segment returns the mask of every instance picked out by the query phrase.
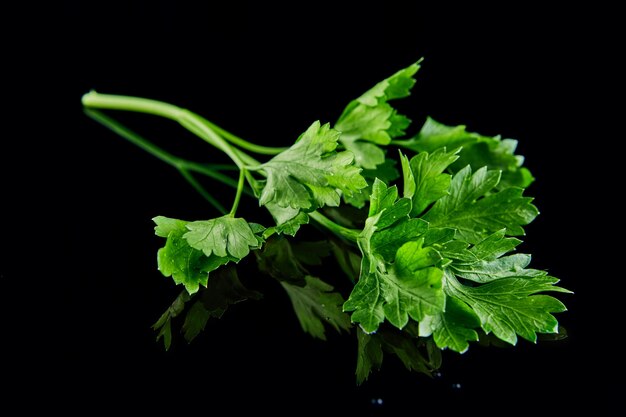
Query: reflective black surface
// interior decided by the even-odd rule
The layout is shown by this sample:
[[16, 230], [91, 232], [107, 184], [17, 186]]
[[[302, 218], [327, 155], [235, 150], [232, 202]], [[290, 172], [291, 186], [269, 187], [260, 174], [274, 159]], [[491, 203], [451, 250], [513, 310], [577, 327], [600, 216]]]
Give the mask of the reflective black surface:
[[[589, 248], [600, 241], [581, 192], [577, 162], [583, 156], [571, 141], [582, 131], [579, 104], [586, 89], [577, 82], [571, 71], [584, 72], [575, 59], [593, 50], [581, 29], [556, 10], [477, 11], [434, 10], [421, 5], [354, 6], [350, 11], [315, 2], [287, 9], [274, 5], [195, 6], [187, 2], [158, 1], [127, 4], [66, 2], [54, 18], [54, 29], [37, 38], [44, 47], [35, 62], [45, 69], [47, 90], [55, 93], [54, 99], [29, 111], [54, 114], [56, 119], [40, 127], [34, 119], [20, 125], [38, 130], [38, 147], [26, 140], [18, 141], [24, 155], [33, 154], [42, 173], [25, 188], [10, 180], [16, 201], [26, 201], [36, 191], [39, 200], [10, 218], [23, 218], [28, 211], [28, 256], [18, 249], [2, 274], [11, 285], [28, 280], [36, 288], [37, 302], [30, 302], [25, 290], [11, 316], [20, 330], [7, 339], [21, 353], [28, 351], [25, 370], [16, 374], [24, 393], [33, 390], [49, 394], [48, 404], [70, 411], [84, 408], [206, 410], [210, 414], [225, 408], [236, 414], [275, 412], [280, 415], [333, 415], [356, 412], [366, 415], [416, 415], [424, 411], [469, 410], [500, 413], [524, 410], [531, 414], [575, 409], [581, 403], [607, 409], [615, 405], [624, 383], [608, 376], [624, 372], [619, 349], [611, 348], [615, 303], [598, 301], [620, 287], [600, 288], [608, 278], [594, 267], [607, 261]], [[533, 254], [533, 266], [547, 270], [577, 294], [559, 296], [571, 310], [557, 316], [570, 335], [566, 340], [500, 349], [472, 346], [464, 356], [445, 351], [442, 369], [434, 379], [406, 372], [394, 357], [386, 357], [382, 369], [360, 388], [355, 385], [356, 342], [354, 336], [331, 334], [325, 343], [303, 333], [281, 288], [244, 262], [240, 275], [247, 285], [264, 293], [263, 300], [238, 304], [189, 346], [179, 337], [166, 353], [150, 327], [179, 292], [156, 268], [156, 251], [163, 242], [153, 234], [152, 216], [163, 215], [187, 219], [209, 218], [216, 215], [176, 172], [83, 115], [79, 97], [90, 90], [155, 98], [193, 110], [238, 135], [268, 145], [288, 145], [314, 120], [334, 122], [346, 104], [377, 82], [421, 57], [425, 58], [413, 95], [398, 106], [414, 120], [413, 132], [428, 115], [448, 125], [466, 124], [469, 130], [519, 139], [519, 150], [537, 180], [528, 190], [542, 213], [528, 229], [520, 250]], [[197, 160], [223, 160], [209, 148], [174, 124], [148, 116], [119, 114], [119, 119], [172, 152]], [[242, 213], [255, 214], [255, 203], [244, 202]], [[29, 336], [26, 348], [20, 345], [22, 331]], [[222, 196], [232, 191], [217, 185]], [[331, 282], [337, 271], [326, 271]]]

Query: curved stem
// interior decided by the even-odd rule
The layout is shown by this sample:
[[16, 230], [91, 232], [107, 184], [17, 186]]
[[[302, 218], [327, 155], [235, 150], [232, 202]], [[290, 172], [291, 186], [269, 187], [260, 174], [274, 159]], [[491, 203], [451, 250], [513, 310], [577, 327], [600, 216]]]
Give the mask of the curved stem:
[[[232, 178], [219, 172], [217, 169], [212, 169], [202, 164], [183, 159], [169, 153], [113, 119], [96, 110], [86, 109], [83, 111], [91, 118], [122, 137], [162, 161], [174, 167], [179, 170], [184, 170], [199, 173], [219, 181], [234, 188], [238, 188], [238, 182]], [[251, 190], [246, 188], [243, 192], [250, 196], [255, 197]], [[217, 167], [224, 168], [222, 165]]]
[[176, 106], [164, 102], [148, 99], [130, 96], [103, 94], [98, 93], [93, 90], [82, 96], [82, 104], [86, 107], [117, 110], [122, 110], [145, 113], [163, 117], [178, 121], [184, 110]]
[[208, 143], [216, 147], [222, 151], [237, 165], [239, 169], [243, 169], [247, 164], [241, 157], [240, 151], [233, 148], [222, 138], [205, 124], [203, 122], [202, 117], [184, 109], [183, 116], [176, 120], [181, 124], [181, 125], [204, 140]]
[[269, 155], [275, 155], [289, 148], [286, 147], [270, 147], [258, 145], [247, 141], [227, 131], [215, 124], [205, 119], [205, 123], [209, 125], [213, 130], [219, 134], [225, 139], [234, 144], [242, 148], [258, 154]]
[[360, 232], [359, 230], [346, 228], [334, 222], [328, 218], [317, 211], [314, 211], [308, 214], [310, 217], [334, 233], [351, 241], [356, 242]]
[[233, 204], [231, 210], [229, 214], [229, 217], [235, 217], [236, 212], [239, 204], [242, 192], [244, 188], [244, 181], [246, 172], [245, 168], [241, 170], [240, 169], [240, 173], [239, 177], [237, 190]]
[[240, 153], [235, 151], [232, 147], [207, 124], [205, 119], [190, 111], [170, 104], [155, 100], [129, 96], [118, 95], [100, 94], [95, 91], [91, 91], [82, 97], [82, 102], [85, 107], [131, 111], [145, 113], [164, 117], [176, 121], [184, 127], [204, 140], [222, 151], [241, 169], [247, 165], [243, 160]]

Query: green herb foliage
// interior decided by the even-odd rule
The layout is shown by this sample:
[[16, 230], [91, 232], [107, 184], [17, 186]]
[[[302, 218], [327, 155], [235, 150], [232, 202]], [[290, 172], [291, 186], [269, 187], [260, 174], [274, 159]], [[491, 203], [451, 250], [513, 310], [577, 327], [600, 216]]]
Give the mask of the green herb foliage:
[[[185, 288], [153, 326], [167, 350], [173, 345], [176, 328], [188, 342], [199, 336], [211, 318], [220, 318], [232, 304], [262, 297], [254, 288], [261, 275], [273, 279], [284, 289], [303, 331], [325, 341], [328, 329], [350, 334], [357, 339], [356, 382], [364, 382], [373, 370], [381, 368], [384, 353], [395, 356], [410, 370], [429, 374], [441, 365], [441, 349], [465, 353], [472, 343], [489, 336], [515, 346], [519, 337], [536, 343], [538, 334], [560, 334], [555, 314], [566, 310], [563, 303], [547, 293], [567, 293], [548, 272], [530, 268], [531, 256], [515, 252], [526, 227], [539, 213], [524, 190], [535, 180], [515, 152], [517, 141], [468, 132], [465, 126], [446, 126], [428, 117], [417, 133], [407, 135], [412, 121], [392, 107], [393, 100], [410, 96], [420, 61], [383, 80], [348, 105], [333, 126], [314, 121], [288, 149], [256, 145], [238, 137], [194, 113], [166, 103], [141, 98], [89, 93], [82, 98], [88, 115], [174, 167], [218, 212], [212, 219], [186, 221], [160, 216], [154, 218], [156, 235], [165, 240], [157, 255], [159, 272]], [[172, 119], [232, 159], [233, 166], [202, 164], [175, 157], [101, 113], [99, 108], [143, 112]], [[193, 175], [204, 175], [235, 188], [230, 212], [225, 203], [203, 188]], [[236, 216], [241, 198], [251, 198], [272, 216], [246, 219]], [[263, 273], [242, 283], [237, 275], [237, 264], [245, 260]], [[300, 240], [299, 229], [313, 222], [319, 227], [319, 241]], [[319, 266], [333, 262], [346, 280], [342, 281]], [[258, 224], [268, 218], [274, 220], [273, 224]], [[258, 161], [251, 153], [270, 159]]]

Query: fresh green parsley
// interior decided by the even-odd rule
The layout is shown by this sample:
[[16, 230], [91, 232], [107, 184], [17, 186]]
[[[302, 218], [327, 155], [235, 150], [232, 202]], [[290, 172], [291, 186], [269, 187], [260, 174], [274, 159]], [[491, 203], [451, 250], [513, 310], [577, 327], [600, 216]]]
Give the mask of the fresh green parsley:
[[[547, 272], [531, 268], [531, 255], [515, 252], [525, 228], [539, 213], [525, 189], [535, 180], [516, 153], [517, 141], [468, 132], [465, 126], [447, 126], [428, 117], [417, 133], [410, 133], [411, 120], [392, 107], [392, 101], [410, 96], [421, 61], [393, 74], [348, 104], [334, 125], [314, 121], [287, 149], [252, 144], [192, 112], [167, 103], [142, 98], [89, 92], [82, 97], [87, 115], [172, 166], [204, 197], [217, 213], [213, 218], [189, 221], [159, 216], [154, 218], [156, 236], [165, 239], [157, 255], [157, 270], [184, 288], [153, 326], [168, 350], [180, 334], [188, 343], [200, 335], [210, 319], [219, 319], [232, 304], [261, 298], [254, 281], [265, 275], [282, 287], [304, 332], [325, 341], [328, 329], [349, 334], [357, 339], [356, 383], [361, 383], [382, 364], [384, 353], [394, 355], [410, 370], [429, 374], [440, 366], [442, 349], [463, 353], [485, 334], [515, 346], [519, 337], [535, 343], [539, 334], [560, 332], [554, 314], [566, 311], [565, 305], [551, 293], [569, 293]], [[120, 110], [146, 113], [172, 119], [230, 158], [233, 164], [228, 166], [186, 160], [173, 155], [103, 114], [100, 110]], [[230, 203], [209, 193], [196, 179], [200, 174], [234, 188], [234, 197]], [[272, 216], [255, 218], [237, 217], [240, 199], [250, 199]], [[242, 283], [236, 271], [240, 261], [255, 265], [261, 273]], [[299, 230], [312, 223], [321, 229], [319, 241], [301, 240]], [[334, 264], [346, 280], [320, 266]], [[266, 218], [273, 219], [273, 224], [258, 224]]]

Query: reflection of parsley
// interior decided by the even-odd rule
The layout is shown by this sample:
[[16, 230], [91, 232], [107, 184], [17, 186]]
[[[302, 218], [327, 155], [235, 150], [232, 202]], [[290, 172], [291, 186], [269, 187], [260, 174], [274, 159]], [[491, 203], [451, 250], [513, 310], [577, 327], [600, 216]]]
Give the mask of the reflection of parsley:
[[[514, 253], [524, 229], [539, 213], [523, 190], [535, 179], [523, 165], [523, 158], [515, 153], [517, 141], [467, 132], [464, 126], [449, 127], [428, 118], [417, 134], [404, 137], [411, 121], [392, 107], [390, 101], [408, 96], [420, 66], [418, 62], [383, 80], [360, 97], [350, 102], [333, 127], [315, 121], [288, 149], [255, 145], [230, 133], [194, 113], [169, 104], [140, 98], [89, 93], [82, 98], [88, 115], [174, 167], [222, 215], [206, 220], [189, 222], [160, 216], [154, 218], [156, 235], [167, 239], [158, 253], [158, 270], [185, 288], [154, 326], [168, 349], [172, 343], [172, 326], [178, 326], [188, 342], [202, 332], [210, 318], [220, 318], [230, 305], [249, 299], [259, 299], [261, 294], [245, 287], [237, 275], [236, 264], [253, 254], [260, 272], [278, 281], [289, 297], [303, 331], [325, 340], [327, 327], [350, 332], [355, 323], [358, 343], [357, 382], [365, 381], [372, 369], [381, 367], [384, 352], [394, 354], [411, 370], [428, 373], [440, 366], [442, 348], [464, 353], [482, 332], [514, 345], [518, 336], [535, 343], [538, 333], [558, 333], [558, 323], [552, 314], [565, 311], [565, 305], [545, 292], [569, 292], [555, 285], [559, 281], [544, 271], [529, 268], [530, 255]], [[200, 164], [173, 156], [94, 109], [114, 109], [148, 113], [173, 119], [231, 158], [234, 165]], [[274, 224], [264, 225], [236, 216], [241, 198], [252, 197], [273, 216]], [[202, 174], [236, 189], [230, 211], [192, 175]], [[311, 221], [329, 232], [322, 241], [301, 241], [296, 233]], [[349, 279], [342, 283], [322, 265], [332, 261]], [[272, 156], [262, 163], [248, 153]], [[401, 177], [401, 188], [391, 183]], [[238, 179], [228, 175], [238, 171]]]

